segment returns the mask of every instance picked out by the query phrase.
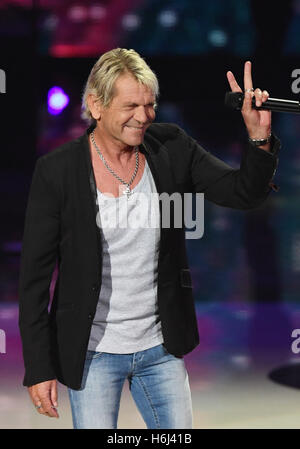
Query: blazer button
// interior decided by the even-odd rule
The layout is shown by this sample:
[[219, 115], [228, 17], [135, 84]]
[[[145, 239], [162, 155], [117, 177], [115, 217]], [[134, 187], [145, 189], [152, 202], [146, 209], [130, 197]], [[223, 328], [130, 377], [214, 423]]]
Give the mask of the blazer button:
[[92, 292], [93, 290], [94, 292], [98, 290], [98, 285], [97, 284], [93, 284], [92, 288]]
[[93, 319], [93, 315], [90, 313], [88, 316], [89, 319]]

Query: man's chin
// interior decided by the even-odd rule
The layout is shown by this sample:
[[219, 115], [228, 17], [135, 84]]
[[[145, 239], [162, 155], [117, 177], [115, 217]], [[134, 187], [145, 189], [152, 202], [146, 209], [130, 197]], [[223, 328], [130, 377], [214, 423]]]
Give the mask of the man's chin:
[[144, 140], [145, 133], [148, 127], [147, 125], [146, 129], [143, 130], [143, 132], [139, 132], [129, 131], [129, 133], [126, 132], [127, 130], [125, 132], [123, 135], [124, 140], [123, 140], [127, 145], [132, 146], [136, 146], [141, 144]]
[[137, 146], [141, 144], [144, 140], [144, 135], [141, 136], [137, 138], [128, 139], [127, 138], [125, 143], [129, 146]]

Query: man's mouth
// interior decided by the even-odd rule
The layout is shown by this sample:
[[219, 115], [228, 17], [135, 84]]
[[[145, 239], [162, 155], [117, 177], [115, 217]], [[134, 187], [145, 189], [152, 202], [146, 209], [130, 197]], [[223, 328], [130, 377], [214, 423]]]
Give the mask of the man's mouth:
[[125, 125], [126, 127], [135, 129], [139, 129], [140, 130], [144, 128], [142, 127], [138, 127], [127, 125]]

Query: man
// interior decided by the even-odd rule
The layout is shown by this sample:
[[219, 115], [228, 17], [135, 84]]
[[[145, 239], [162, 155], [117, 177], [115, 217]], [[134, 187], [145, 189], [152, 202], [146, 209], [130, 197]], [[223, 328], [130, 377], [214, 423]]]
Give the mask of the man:
[[[219, 205], [240, 209], [250, 209], [260, 206], [274, 186], [272, 182], [278, 162], [279, 141], [271, 132], [271, 112], [252, 110], [251, 101], [254, 94], [258, 106], [268, 98], [268, 93], [252, 87], [251, 62], [245, 64], [244, 78], [245, 96], [242, 112], [250, 139], [243, 155], [240, 170], [232, 168], [206, 151], [177, 125], [154, 123], [156, 102], [159, 90], [156, 76], [145, 62], [134, 50], [114, 49], [102, 55], [91, 70], [83, 95], [83, 116], [92, 123], [84, 135], [39, 158], [34, 171], [26, 213], [22, 252], [19, 292], [20, 296], [20, 326], [25, 366], [24, 385], [28, 387], [30, 396], [39, 413], [57, 418], [57, 380], [68, 387], [74, 428], [116, 428], [122, 387], [127, 378], [134, 399], [148, 428], [192, 428], [192, 404], [188, 377], [182, 357], [198, 346], [199, 340], [190, 273], [185, 248], [185, 229], [176, 227], [172, 220], [169, 227], [162, 226], [163, 202], [157, 198], [163, 193], [204, 192], [206, 198]], [[113, 212], [118, 208], [120, 225], [125, 216], [134, 216], [137, 205], [137, 194], [156, 195], [157, 201], [151, 202], [150, 212], [157, 226], [150, 227], [108, 226], [113, 220]], [[50, 281], [57, 258], [59, 271], [50, 312], [48, 313]], [[232, 91], [241, 91], [232, 73], [227, 74]]]

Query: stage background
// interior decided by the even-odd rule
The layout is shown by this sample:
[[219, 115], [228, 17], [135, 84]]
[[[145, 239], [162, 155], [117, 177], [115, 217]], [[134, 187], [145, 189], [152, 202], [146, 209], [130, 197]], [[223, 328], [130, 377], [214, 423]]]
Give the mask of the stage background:
[[[85, 1], [61, 0], [0, 0], [0, 67], [6, 74], [6, 91], [0, 93], [1, 145], [0, 189], [1, 193], [0, 258], [0, 328], [5, 329], [7, 337], [7, 352], [0, 355], [0, 378], [13, 379], [13, 368], [22, 364], [17, 318], [19, 265], [26, 205], [35, 160], [64, 142], [79, 137], [87, 127], [80, 117], [81, 97], [84, 85], [92, 66], [101, 54], [115, 47], [133, 48], [139, 52], [158, 76], [161, 94], [159, 100], [156, 121], [177, 123], [206, 149], [235, 168], [239, 166], [247, 136], [240, 112], [225, 109], [224, 93], [230, 89], [225, 74], [230, 69], [242, 86], [245, 60], [252, 60], [254, 86], [269, 90], [271, 97], [299, 100], [300, 84], [300, 0], [270, 1], [246, 0], [209, 1], [185, 0], [91, 0]], [[262, 347], [263, 355], [276, 353], [281, 361], [298, 356], [291, 351], [291, 330], [300, 327], [299, 293], [300, 289], [300, 115], [273, 113], [273, 131], [282, 141], [279, 164], [274, 182], [281, 188], [277, 193], [272, 191], [268, 199], [259, 209], [246, 212], [219, 207], [205, 200], [205, 228], [203, 238], [186, 241], [199, 320], [199, 330], [202, 343], [194, 354], [202, 355], [201, 370], [210, 356], [226, 365], [225, 356], [238, 354], [234, 363], [247, 368], [250, 358], [257, 357], [257, 347]], [[48, 92], [54, 85], [62, 88], [69, 101], [60, 114], [52, 115], [48, 108]], [[200, 366], [200, 357], [193, 367]]]

